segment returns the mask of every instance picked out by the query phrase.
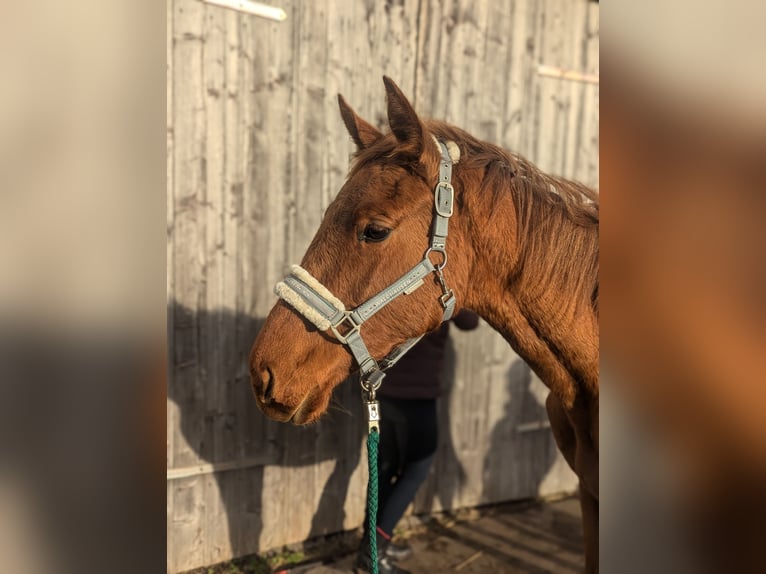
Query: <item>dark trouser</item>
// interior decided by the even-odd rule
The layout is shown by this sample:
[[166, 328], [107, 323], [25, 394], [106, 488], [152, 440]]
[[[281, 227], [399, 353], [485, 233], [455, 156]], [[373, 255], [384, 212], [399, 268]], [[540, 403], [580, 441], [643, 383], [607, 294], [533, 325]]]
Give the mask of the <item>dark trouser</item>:
[[381, 417], [381, 430], [378, 465], [379, 471], [379, 504], [377, 526], [389, 536], [409, 505], [413, 500], [418, 489], [427, 477], [437, 446], [438, 425], [435, 399], [404, 400], [380, 397]]

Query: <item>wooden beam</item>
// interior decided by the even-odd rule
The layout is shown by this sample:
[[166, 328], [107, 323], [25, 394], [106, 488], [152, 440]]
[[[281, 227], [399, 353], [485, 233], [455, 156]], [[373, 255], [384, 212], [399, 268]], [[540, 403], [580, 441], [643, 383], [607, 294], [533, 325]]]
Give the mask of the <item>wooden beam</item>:
[[281, 22], [287, 18], [286, 12], [280, 8], [260, 3], [247, 0], [201, 0], [205, 3], [218, 6], [236, 11], [269, 19]]
[[520, 424], [516, 426], [516, 432], [521, 433], [529, 432], [533, 431], [537, 431], [550, 428], [550, 422], [546, 419], [547, 420], [534, 421]]
[[597, 85], [599, 84], [599, 76], [595, 74], [582, 73], [574, 70], [570, 70], [558, 67], [540, 64], [537, 71], [538, 75], [586, 83], [589, 83]]
[[194, 476], [205, 475], [234, 470], [239, 470], [259, 466], [263, 466], [264, 462], [262, 458], [251, 458], [237, 461], [233, 461], [218, 463], [208, 463], [179, 468], [167, 469], [166, 474], [167, 481], [190, 477]]

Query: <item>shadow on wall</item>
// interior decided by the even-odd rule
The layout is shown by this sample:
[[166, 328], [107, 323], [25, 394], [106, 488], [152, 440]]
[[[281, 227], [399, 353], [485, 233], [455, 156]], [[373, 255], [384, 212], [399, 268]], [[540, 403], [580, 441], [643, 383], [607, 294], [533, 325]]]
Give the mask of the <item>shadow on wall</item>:
[[482, 500], [488, 503], [507, 500], [537, 497], [544, 480], [553, 467], [558, 457], [557, 447], [550, 429], [544, 401], [533, 392], [533, 382], [531, 368], [521, 360], [516, 360], [508, 370], [507, 397], [502, 418], [496, 423], [491, 434], [490, 447], [483, 464], [483, 483]]
[[[489, 448], [483, 462], [481, 484], [469, 484], [466, 470], [458, 457], [450, 410], [451, 398], [456, 382], [456, 350], [451, 336], [446, 349], [442, 380], [443, 392], [438, 404], [439, 426], [439, 446], [429, 479], [416, 497], [413, 511], [417, 514], [426, 514], [438, 509], [447, 510], [460, 508], [461, 492], [467, 487], [480, 489], [482, 503], [493, 503], [537, 497], [546, 478], [553, 469], [559, 455], [549, 427], [547, 412], [543, 402], [533, 391], [533, 380], [530, 368], [521, 360], [514, 361], [508, 370], [506, 399], [503, 415], [495, 424], [489, 437]], [[470, 376], [464, 383], [471, 386]]]
[[[493, 428], [489, 449], [484, 460], [482, 480], [482, 500], [487, 503], [534, 498], [552, 492], [542, 492], [550, 474], [562, 459], [559, 454], [550, 427], [544, 399], [548, 392], [539, 381], [535, 381], [528, 365], [519, 358], [510, 367], [507, 374], [507, 394], [503, 415]], [[508, 512], [494, 518], [495, 529], [476, 531], [477, 536], [468, 543], [473, 548], [491, 555], [505, 567], [497, 572], [550, 572], [571, 573], [582, 572], [584, 567], [584, 548], [578, 501], [568, 500], [563, 503], [549, 504], [521, 514]], [[547, 489], [560, 490], [561, 483], [554, 483]], [[562, 475], [568, 471], [556, 467], [555, 474]], [[493, 540], [493, 544], [486, 544], [487, 540]], [[534, 384], [540, 385], [538, 393]]]
[[[306, 535], [300, 529], [315, 506], [315, 492], [321, 488], [322, 492], [311, 522], [309, 538], [342, 531], [345, 517], [344, 508], [351, 476], [359, 463], [365, 426], [357, 386], [348, 380], [337, 388], [328, 414], [315, 425], [302, 427], [270, 421], [260, 412], [252, 395], [248, 371], [248, 357], [251, 346], [265, 320], [227, 311], [195, 313], [180, 305], [174, 304], [168, 308], [171, 333], [168, 381], [168, 398], [177, 408], [177, 424], [187, 446], [177, 446], [169, 477], [168, 504], [169, 551], [179, 555], [199, 544], [199, 536], [208, 541], [226, 525], [220, 523], [225, 515], [232, 557], [260, 552], [261, 533], [293, 531], [299, 536]], [[264, 490], [266, 466], [307, 467], [323, 461], [334, 461], [334, 469], [325, 484], [285, 485], [271, 484]], [[190, 481], [213, 477], [220, 492], [222, 511], [216, 513], [205, 489], [190, 487]], [[286, 513], [264, 515], [264, 496], [281, 497], [277, 502], [284, 505]], [[206, 463], [218, 470], [193, 474], [193, 467]], [[290, 512], [298, 524], [292, 527], [280, 523], [290, 519]], [[183, 521], [196, 521], [196, 528], [184, 529]], [[225, 541], [217, 541], [222, 560], [229, 556], [220, 547]], [[281, 500], [287, 494], [295, 500]], [[202, 495], [206, 500], [195, 500]]]
[[[269, 420], [258, 410], [249, 385], [248, 352], [265, 320], [229, 311], [195, 313], [176, 303], [169, 307], [170, 345], [168, 399], [175, 407], [177, 444], [169, 437], [173, 455], [168, 484], [168, 565], [212, 564], [228, 558], [257, 553], [283, 544], [288, 533], [295, 541], [343, 531], [350, 480], [364, 453], [363, 443], [366, 427], [358, 387], [352, 380], [337, 387], [330, 410], [318, 423], [302, 428]], [[531, 371], [522, 361], [514, 362], [508, 372], [507, 400], [503, 415], [493, 428], [480, 482], [471, 486], [480, 490], [483, 501], [489, 503], [536, 496], [557, 455], [544, 407], [533, 393]], [[431, 475], [415, 500], [415, 513], [429, 513], [436, 507], [455, 509], [467, 480], [466, 470], [458, 457], [451, 430], [450, 405], [456, 374], [456, 356], [453, 338], [448, 339], [443, 379], [444, 391], [438, 407], [440, 431], [439, 448]], [[315, 478], [319, 473], [291, 475], [278, 469], [307, 469], [319, 463], [333, 464], [331, 473], [323, 484]], [[218, 492], [208, 486], [214, 480]], [[195, 551], [203, 556], [187, 556]]]

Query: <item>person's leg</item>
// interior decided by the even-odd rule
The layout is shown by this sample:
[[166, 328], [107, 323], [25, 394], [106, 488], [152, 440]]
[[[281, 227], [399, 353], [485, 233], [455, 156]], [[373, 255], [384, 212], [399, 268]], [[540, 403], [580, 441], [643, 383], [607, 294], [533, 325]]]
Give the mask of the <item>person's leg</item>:
[[380, 438], [378, 452], [378, 492], [379, 508], [384, 508], [392, 491], [393, 485], [404, 465], [407, 446], [407, 431], [408, 421], [405, 413], [402, 409], [402, 405], [405, 401], [384, 398], [380, 397]]
[[390, 537], [396, 525], [401, 518], [423, 482], [427, 478], [434, 454], [423, 459], [407, 464], [399, 479], [393, 487], [385, 505], [381, 509], [378, 519], [378, 527], [386, 535]]
[[382, 535], [390, 538], [396, 525], [414, 498], [419, 488], [426, 479], [437, 448], [437, 435], [436, 400], [413, 400], [401, 405], [400, 409], [404, 417], [404, 424], [401, 428], [406, 429], [406, 437], [399, 442], [406, 448], [403, 457], [404, 463], [395, 483], [387, 486], [385, 503], [381, 504], [377, 523]]

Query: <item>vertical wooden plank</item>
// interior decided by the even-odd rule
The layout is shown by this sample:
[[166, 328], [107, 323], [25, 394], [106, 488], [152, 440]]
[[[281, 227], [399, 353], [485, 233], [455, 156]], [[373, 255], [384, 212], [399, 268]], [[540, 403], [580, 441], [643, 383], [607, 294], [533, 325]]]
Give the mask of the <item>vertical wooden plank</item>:
[[205, 528], [204, 527], [205, 563], [210, 564], [218, 563], [232, 557], [227, 516], [227, 509], [220, 495], [219, 478], [211, 473], [202, 477], [204, 496]]
[[222, 293], [221, 308], [226, 310], [224, 325], [217, 344], [220, 348], [220, 359], [224, 368], [224, 378], [218, 382], [221, 386], [218, 416], [216, 451], [219, 461], [233, 460], [238, 456], [242, 422], [236, 412], [237, 399], [240, 395], [236, 391], [247, 371], [247, 350], [240, 337], [244, 316], [239, 256], [243, 230], [244, 169], [242, 163], [242, 151], [244, 147], [244, 132], [241, 128], [242, 108], [244, 101], [240, 93], [240, 20], [244, 17], [232, 11], [224, 11], [223, 52], [222, 56], [224, 77], [222, 94], [224, 121], [224, 144], [225, 157], [222, 186], [224, 199], [221, 207], [222, 247], [222, 258], [221, 279]]
[[284, 258], [288, 262], [299, 262], [318, 226], [323, 213], [321, 206], [324, 171], [325, 149], [335, 143], [328, 140], [325, 121], [327, 108], [330, 104], [326, 82], [328, 22], [326, 5], [322, 1], [301, 5], [301, 16], [297, 24], [293, 47], [296, 58], [297, 81], [294, 86], [292, 111], [296, 124], [296, 132], [293, 141], [292, 154], [294, 166], [291, 172], [292, 184], [289, 189], [290, 201], [286, 215], [288, 226]]
[[[174, 243], [185, 247], [175, 251], [173, 259], [173, 299], [188, 310], [184, 312], [174, 308], [174, 340], [170, 394], [182, 412], [184, 419], [179, 421], [179, 427], [196, 427], [203, 418], [189, 417], [191, 411], [197, 412], [197, 399], [202, 395], [194, 366], [199, 360], [196, 343], [197, 313], [200, 308], [199, 287], [202, 280], [200, 238], [197, 222], [199, 202], [203, 196], [206, 177], [204, 150], [204, 105], [201, 87], [202, 77], [202, 23], [203, 9], [200, 3], [178, 0], [173, 5], [173, 50], [172, 65], [174, 81], [173, 100], [174, 129], [173, 218], [172, 236]], [[187, 563], [204, 563], [204, 547], [200, 535], [204, 527], [204, 514], [201, 507], [202, 494], [197, 480], [189, 480], [172, 484], [171, 532], [169, 546], [183, 553]], [[173, 465], [182, 466], [196, 459], [195, 451], [200, 445], [189, 446], [185, 437], [176, 428], [177, 435], [174, 441]], [[175, 566], [179, 567], [177, 553]]]
[[[554, 129], [553, 138], [556, 143], [550, 169], [552, 173], [564, 175], [565, 150], [568, 109], [571, 102], [569, 97], [570, 91], [573, 87], [572, 82], [568, 82], [559, 86], [551, 86], [555, 91], [553, 114]], [[558, 12], [558, 17], [555, 21], [556, 26], [551, 28], [546, 34], [555, 39], [555, 50], [552, 55], [552, 59], [561, 63], [561, 67], [572, 68], [571, 55], [568, 50], [569, 45], [567, 41], [572, 28], [576, 23], [572, 18], [572, 8], [574, 3], [560, 5]], [[538, 75], [538, 82], [543, 78]]]
[[499, 31], [506, 39], [508, 46], [503, 66], [507, 74], [507, 81], [503, 91], [506, 96], [504, 104], [503, 127], [500, 141], [503, 146], [510, 150], [520, 150], [523, 131], [523, 125], [526, 121], [523, 110], [525, 78], [529, 76], [530, 63], [525, 57], [527, 52], [528, 2], [524, 0], [514, 0], [511, 5], [510, 16], [511, 23], [508, 29]]
[[[595, 86], [587, 92], [583, 102], [584, 114], [584, 123], [586, 127], [578, 141], [578, 149], [582, 150], [584, 157], [582, 161], [582, 180], [589, 184], [597, 187], [599, 183], [599, 87]], [[586, 46], [585, 51], [587, 55], [586, 66], [589, 73], [599, 74], [599, 4], [588, 2], [587, 7], [588, 16], [587, 21]]]
[[251, 238], [246, 261], [252, 270], [247, 279], [257, 299], [251, 313], [257, 316], [265, 316], [275, 300], [270, 288], [283, 275], [286, 265], [285, 252], [287, 220], [284, 213], [294, 208], [294, 200], [291, 195], [295, 165], [293, 142], [296, 137], [296, 124], [292, 103], [286, 111], [284, 103], [293, 101], [297, 74], [297, 65], [293, 44], [302, 8], [297, 2], [284, 5], [289, 17], [283, 24], [250, 18], [243, 21], [243, 37], [247, 39], [246, 89], [252, 99], [245, 120], [249, 133], [245, 208], [250, 225]]
[[[562, 136], [562, 155], [558, 169], [559, 174], [569, 177], [576, 177], [575, 163], [578, 152], [576, 145], [577, 141], [578, 117], [584, 95], [583, 92], [587, 87], [584, 83], [571, 81], [561, 88], [566, 90], [567, 105], [564, 123], [564, 132]], [[570, 20], [566, 28], [565, 51], [566, 62], [567, 68], [581, 70], [583, 66], [583, 34], [585, 25], [586, 5], [582, 3], [574, 3], [570, 8]]]
[[189, 569], [205, 562], [204, 534], [206, 530], [204, 520], [204, 509], [202, 505], [203, 496], [199, 481], [196, 477], [181, 479], [170, 483], [173, 493], [173, 512], [168, 547], [174, 550], [172, 561], [172, 571], [178, 572]]
[[[173, 65], [176, 84], [184, 89], [174, 89], [174, 115], [176, 119], [174, 126], [174, 197], [172, 238], [175, 244], [185, 246], [174, 253], [172, 275], [174, 288], [173, 299], [187, 311], [176, 313], [174, 320], [176, 343], [174, 347], [174, 381], [180, 392], [176, 402], [194, 402], [197, 382], [193, 368], [198, 362], [196, 345], [197, 321], [196, 315], [200, 308], [199, 291], [203, 278], [199, 228], [197, 222], [199, 204], [204, 196], [206, 173], [204, 150], [204, 105], [201, 88], [202, 28], [202, 8], [199, 3], [179, 0], [174, 5], [174, 50]], [[189, 448], [180, 444], [174, 455], [174, 464], [181, 465], [194, 459]], [[179, 79], [189, 78], [188, 82]]]
[[[280, 455], [275, 446], [285, 444], [281, 426], [267, 423], [254, 407], [248, 384], [247, 355], [260, 323], [276, 300], [271, 289], [290, 261], [285, 260], [288, 214], [293, 207], [292, 190], [295, 159], [292, 150], [297, 131], [292, 105], [297, 78], [294, 39], [300, 19], [300, 6], [295, 1], [281, 4], [289, 16], [285, 22], [277, 23], [255, 18], [242, 18], [240, 26], [241, 58], [239, 97], [242, 101], [240, 130], [245, 134], [241, 163], [244, 175], [242, 197], [243, 218], [239, 257], [241, 264], [239, 295], [243, 323], [237, 331], [243, 336], [239, 376], [232, 397], [241, 456], [245, 458], [260, 456], [269, 464], [280, 465]], [[271, 466], [233, 473], [224, 479], [229, 481], [229, 521], [235, 556], [269, 548], [269, 540], [285, 543], [278, 530], [278, 515], [273, 513], [269, 504], [274, 501], [274, 487], [279, 481], [269, 482]], [[248, 501], [247, 505], [237, 506], [237, 499]]]
[[203, 80], [204, 84], [206, 181], [200, 221], [204, 227], [205, 279], [204, 322], [201, 326], [200, 343], [201, 362], [201, 377], [204, 382], [204, 421], [209, 430], [205, 434], [210, 437], [206, 458], [213, 462], [220, 460], [217, 453], [220, 448], [221, 430], [219, 426], [222, 395], [225, 374], [221, 354], [226, 344], [222, 313], [214, 311], [225, 308], [223, 276], [225, 256], [224, 251], [223, 220], [225, 216], [225, 169], [226, 161], [225, 136], [226, 121], [225, 92], [225, 12], [213, 6], [206, 6], [204, 15]]
[[[532, 80], [535, 86], [536, 94], [536, 117], [539, 127], [535, 133], [534, 153], [531, 158], [543, 171], [555, 171], [555, 157], [558, 144], [555, 140], [556, 126], [557, 87], [549, 82], [540, 81], [540, 77], [535, 74]], [[546, 62], [557, 62], [560, 51], [558, 36], [562, 28], [560, 9], [560, 3], [553, 0], [545, 0], [538, 11], [537, 32], [536, 36], [538, 45], [535, 64]]]

